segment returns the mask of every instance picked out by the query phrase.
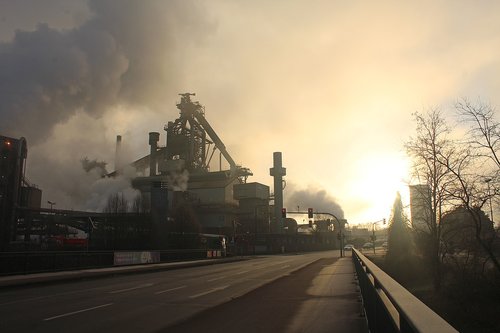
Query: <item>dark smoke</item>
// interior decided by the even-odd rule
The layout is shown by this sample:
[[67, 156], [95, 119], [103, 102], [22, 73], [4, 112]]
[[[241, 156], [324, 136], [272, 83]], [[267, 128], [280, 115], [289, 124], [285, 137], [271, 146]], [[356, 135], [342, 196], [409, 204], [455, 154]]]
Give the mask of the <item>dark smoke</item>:
[[182, 0], [174, 1], [151, 0], [145, 2], [133, 0], [92, 0], [88, 2], [93, 16], [81, 26], [67, 31], [54, 30], [48, 24], [39, 24], [35, 31], [17, 31], [12, 41], [0, 44], [0, 133], [16, 137], [25, 136], [32, 145], [48, 137], [55, 124], [66, 121], [80, 109], [98, 119], [111, 107], [118, 104], [140, 105], [154, 108], [160, 106], [161, 98], [170, 92], [173, 83], [181, 80], [183, 67], [182, 56], [186, 49], [200, 42], [212, 28], [204, 16], [203, 10], [195, 2]]
[[312, 187], [307, 188], [309, 189], [295, 189], [293, 185], [287, 187], [285, 190], [285, 207], [293, 211], [299, 206], [301, 211], [305, 211], [309, 208], [313, 208], [315, 212], [321, 212], [330, 213], [339, 218], [344, 218], [344, 212], [340, 205], [323, 189]]
[[91, 160], [88, 159], [88, 157], [84, 157], [81, 161], [82, 166], [85, 172], [86, 172], [88, 173], [95, 169], [102, 178], [108, 174], [106, 167], [107, 163], [103, 161], [97, 161], [97, 159]]
[[[177, 95], [189, 66], [185, 54], [197, 54], [196, 49], [214, 29], [214, 25], [207, 19], [204, 9], [197, 1], [181, 0], [150, 0], [146, 1], [126, 0], [90, 0], [88, 4], [91, 14], [80, 26], [65, 30], [58, 30], [42, 22], [33, 31], [17, 31], [11, 41], [0, 44], [0, 134], [15, 137], [27, 137], [29, 148], [27, 173], [32, 182], [40, 186], [45, 200], [57, 201], [59, 208], [102, 210], [108, 195], [119, 192], [133, 198], [137, 193], [129, 187], [133, 171], [114, 179], [102, 178], [103, 168], [92, 168], [90, 164], [83, 165], [90, 170], [85, 171], [80, 163], [84, 156], [106, 160], [113, 159], [114, 143], [105, 141], [104, 133], [112, 124], [105, 124], [99, 120], [117, 109], [163, 112], [166, 108], [164, 100]], [[147, 141], [143, 144], [147, 150]]]

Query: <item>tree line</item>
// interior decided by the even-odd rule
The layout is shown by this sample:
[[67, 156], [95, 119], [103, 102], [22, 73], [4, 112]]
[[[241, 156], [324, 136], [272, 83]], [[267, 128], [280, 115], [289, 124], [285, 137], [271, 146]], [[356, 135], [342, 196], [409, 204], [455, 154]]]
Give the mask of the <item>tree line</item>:
[[500, 273], [500, 266], [498, 256], [498, 231], [494, 229], [493, 208], [498, 202], [500, 161], [498, 157], [498, 151], [500, 139], [499, 123], [495, 117], [495, 109], [490, 105], [479, 101], [474, 104], [465, 98], [455, 104], [453, 109], [454, 117], [452, 123], [439, 108], [432, 108], [422, 113], [413, 113], [416, 129], [415, 134], [405, 144], [406, 151], [412, 161], [412, 182], [419, 185], [412, 187], [412, 223], [411, 228], [399, 195], [395, 201], [390, 221], [387, 261], [395, 265], [409, 255], [413, 251], [427, 259], [432, 271], [435, 288], [439, 290], [442, 277], [442, 265], [447, 260], [456, 263], [466, 261], [472, 257], [482, 260], [482, 269], [489, 267]]

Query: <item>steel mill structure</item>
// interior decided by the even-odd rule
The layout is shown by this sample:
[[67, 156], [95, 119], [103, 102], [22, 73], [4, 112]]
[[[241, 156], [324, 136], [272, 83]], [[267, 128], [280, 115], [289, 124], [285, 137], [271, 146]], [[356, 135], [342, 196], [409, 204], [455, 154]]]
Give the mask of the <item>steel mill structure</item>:
[[[192, 100], [193, 93], [180, 94], [181, 99], [177, 106], [180, 116], [174, 121], [169, 122], [164, 128], [166, 132], [166, 146], [159, 146], [160, 133], [154, 132], [149, 133], [150, 154], [130, 164], [136, 168], [138, 174], [148, 174], [148, 176], [138, 176], [132, 180], [132, 185], [141, 191], [147, 209], [151, 212], [154, 224], [169, 224], [180, 206], [187, 205], [194, 211], [194, 215], [204, 232], [231, 234], [237, 232], [238, 227], [244, 225], [246, 220], [250, 220], [249, 211], [253, 212], [255, 208], [247, 203], [254, 202], [259, 208], [259, 212], [266, 212], [264, 219], [269, 220], [269, 187], [263, 184], [247, 183], [247, 178], [253, 174], [248, 168], [237, 165], [220, 138], [205, 117], [205, 109], [201, 104]], [[245, 213], [239, 210], [239, 200], [244, 200]], [[218, 170], [213, 171], [211, 167], [217, 163], [214, 158], [218, 157]], [[120, 173], [119, 169], [112, 174]], [[255, 216], [251, 216], [252, 223]]]
[[275, 152], [270, 173], [274, 178], [274, 195], [267, 185], [247, 180], [253, 174], [249, 169], [236, 163], [215, 131], [207, 120], [204, 107], [198, 102], [192, 100], [194, 93], [183, 93], [177, 106], [179, 117], [165, 125], [165, 145], [160, 144], [160, 132], [149, 132], [149, 154], [133, 162], [126, 162], [122, 153], [122, 136], [116, 136], [115, 170], [102, 177], [118, 177], [125, 174], [125, 168], [135, 170], [135, 175], [130, 184], [141, 193], [133, 203], [120, 203], [119, 193], [115, 197], [118, 203], [117, 209], [110, 209], [111, 195], [104, 212], [88, 212], [64, 210], [49, 200], [50, 208], [41, 208], [41, 191], [32, 185], [24, 178], [27, 147], [25, 138], [17, 139], [0, 136], [2, 146], [0, 163], [0, 246], [1, 250], [54, 250], [67, 249], [86, 250], [195, 249], [210, 247], [208, 240], [215, 239], [220, 249], [224, 247], [224, 242], [228, 241], [228, 251], [241, 254], [324, 249], [335, 247], [335, 235], [316, 226], [315, 230], [320, 233], [312, 234], [313, 228], [308, 225], [301, 229], [295, 220], [282, 216], [285, 169], [282, 165], [282, 152]]

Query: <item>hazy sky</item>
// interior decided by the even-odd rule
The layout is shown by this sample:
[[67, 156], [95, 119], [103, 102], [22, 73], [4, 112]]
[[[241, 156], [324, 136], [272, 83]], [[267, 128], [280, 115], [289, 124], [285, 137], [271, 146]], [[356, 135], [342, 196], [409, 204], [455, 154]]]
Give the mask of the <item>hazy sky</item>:
[[269, 173], [273, 151], [282, 151], [288, 186], [284, 194], [289, 209], [337, 201], [351, 223], [363, 223], [388, 217], [397, 190], [405, 192], [409, 165], [402, 145], [414, 131], [411, 113], [435, 106], [448, 110], [458, 98], [482, 99], [496, 106], [500, 105], [497, 93], [500, 87], [500, 3], [496, 1], [421, 1], [417, 2], [385, 1], [223, 1], [90, 1], [10, 1], [0, 0], [0, 131], [2, 135], [25, 136], [29, 143], [28, 176], [44, 190], [44, 200], [56, 200], [73, 209], [78, 201], [66, 199], [72, 195], [85, 196], [103, 187], [83, 179], [77, 161], [83, 156], [109, 161], [112, 170], [115, 136], [121, 133], [132, 160], [148, 153], [148, 131], [159, 131], [164, 142], [163, 125], [179, 116], [176, 104], [179, 92], [195, 92], [197, 100], [206, 107], [206, 116], [237, 163], [250, 168], [255, 173], [251, 180], [273, 185]]

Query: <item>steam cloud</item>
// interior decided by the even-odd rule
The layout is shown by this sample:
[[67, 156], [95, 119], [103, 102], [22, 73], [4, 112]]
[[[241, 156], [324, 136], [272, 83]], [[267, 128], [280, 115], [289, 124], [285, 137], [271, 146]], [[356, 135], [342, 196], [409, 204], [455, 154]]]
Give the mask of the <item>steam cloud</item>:
[[17, 31], [12, 42], [0, 44], [0, 132], [15, 137], [25, 136], [31, 144], [38, 143], [49, 135], [54, 125], [68, 120], [78, 109], [96, 117], [102, 116], [112, 105], [121, 104], [156, 106], [160, 97], [165, 94], [171, 83], [180, 78], [179, 54], [185, 46], [202, 39], [209, 27], [200, 8], [190, 1], [154, 1], [140, 2], [133, 0], [116, 1], [110, 0], [92, 0], [88, 2], [93, 15], [83, 26], [67, 31], [59, 31], [51, 28], [46, 24], [39, 24], [35, 31]]
[[344, 218], [344, 212], [340, 205], [335, 200], [333, 197], [329, 196], [325, 189], [310, 187], [307, 189], [295, 189], [295, 186], [289, 184], [285, 192], [285, 206], [291, 209], [300, 205], [302, 211], [310, 207], [314, 209], [317, 212], [322, 212], [331, 213], [340, 218]]
[[[194, 1], [179, 0], [175, 1], [152, 0], [144, 2], [132, 0], [115, 1], [111, 0], [90, 0], [88, 4], [92, 14], [82, 25], [69, 30], [59, 31], [41, 22], [34, 31], [17, 31], [13, 39], [0, 45], [0, 133], [12, 137], [26, 137], [31, 151], [28, 172], [35, 167], [33, 182], [41, 185], [44, 195], [61, 203], [57, 207], [78, 209], [99, 207], [101, 199], [95, 195], [89, 204], [85, 196], [103, 189], [105, 184], [124, 191], [126, 177], [114, 181], [100, 178], [99, 172], [86, 172], [77, 164], [84, 155], [76, 157], [76, 162], [67, 158], [54, 159], [54, 155], [74, 154], [74, 147], [59, 142], [57, 147], [44, 145], [44, 141], [56, 136], [55, 129], [81, 114], [97, 119], [117, 106], [124, 106], [162, 110], [165, 95], [178, 93], [174, 83], [179, 84], [186, 66], [183, 62], [183, 54], [202, 41], [213, 28], [213, 24], [207, 21], [203, 8]], [[103, 156], [102, 145], [92, 146], [93, 151], [80, 152], [94, 158], [107, 159], [113, 155]], [[103, 136], [102, 132], [86, 132], [88, 138]]]
[[88, 194], [85, 199], [84, 209], [91, 211], [103, 211], [107, 203], [108, 198], [113, 194], [120, 193], [127, 202], [131, 204], [140, 192], [132, 188], [130, 182], [135, 174], [135, 170], [129, 167], [124, 169], [124, 173], [113, 178], [105, 177], [107, 178], [99, 178], [92, 183], [88, 191]]
[[181, 173], [181, 171], [175, 171], [171, 172], [167, 175], [167, 179], [170, 187], [173, 191], [186, 191], [188, 188], [189, 174], [188, 170], [184, 169]]

